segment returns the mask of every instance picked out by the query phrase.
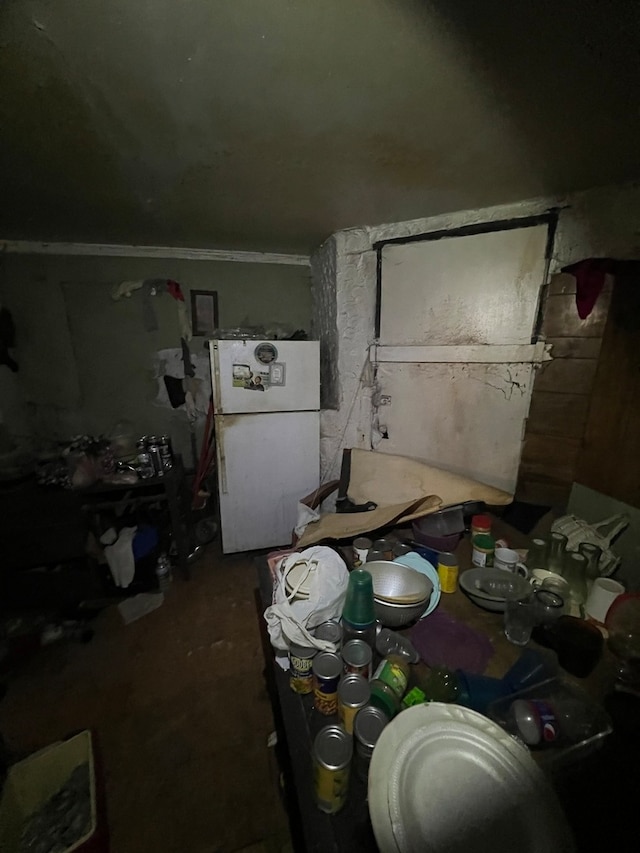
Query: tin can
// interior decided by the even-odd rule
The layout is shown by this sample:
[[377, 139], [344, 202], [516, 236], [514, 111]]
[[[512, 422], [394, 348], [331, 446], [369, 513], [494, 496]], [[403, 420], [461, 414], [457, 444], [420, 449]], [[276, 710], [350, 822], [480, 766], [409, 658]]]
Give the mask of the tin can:
[[164, 435], [159, 438], [159, 448], [163, 471], [166, 472], [172, 469], [173, 465], [173, 454], [170, 436]]
[[147, 479], [155, 475], [155, 468], [151, 457], [147, 450], [146, 441], [143, 437], [136, 444], [138, 468], [138, 473], [141, 479]]
[[438, 563], [437, 570], [442, 593], [453, 593], [457, 590], [459, 568], [457, 559], [455, 555], [449, 552], [440, 552], [438, 559]]
[[378, 551], [384, 553], [382, 559], [390, 561], [393, 560], [393, 542], [388, 539], [380, 539], [372, 541], [372, 551]]
[[344, 806], [347, 797], [349, 780], [350, 766], [353, 750], [352, 738], [340, 726], [330, 725], [320, 730], [314, 741], [313, 750], [314, 774], [314, 791], [317, 805], [320, 810], [328, 814], [333, 814], [337, 812]]
[[339, 655], [331, 652], [320, 652], [314, 657], [312, 665], [314, 701], [315, 707], [318, 712], [326, 716], [337, 713], [338, 701], [337, 691], [342, 671], [342, 661]]
[[371, 692], [368, 680], [362, 676], [354, 673], [349, 673], [342, 678], [338, 686], [338, 716], [347, 733], [353, 734], [353, 726], [355, 717], [359, 710], [369, 703]]
[[313, 688], [312, 667], [313, 659], [317, 653], [317, 649], [313, 648], [308, 648], [292, 645], [289, 652], [290, 670], [290, 686], [293, 691], [300, 694], [307, 694], [311, 693]]
[[154, 469], [155, 476], [163, 476], [164, 472], [160, 450], [159, 438], [156, 436], [149, 436], [147, 440], [147, 451], [149, 454], [153, 463]]
[[344, 664], [344, 669], [345, 673], [356, 673], [369, 680], [371, 671], [372, 651], [370, 646], [363, 640], [353, 639], [346, 643], [342, 650], [342, 657]]
[[355, 762], [357, 773], [361, 778], [366, 779], [368, 775], [370, 762], [376, 743], [389, 720], [386, 714], [380, 709], [371, 705], [367, 705], [356, 713], [354, 722]]
[[329, 621], [322, 623], [315, 628], [314, 633], [314, 638], [325, 640], [333, 643], [336, 647], [336, 651], [340, 650], [342, 643], [342, 627], [337, 620], [329, 620]]

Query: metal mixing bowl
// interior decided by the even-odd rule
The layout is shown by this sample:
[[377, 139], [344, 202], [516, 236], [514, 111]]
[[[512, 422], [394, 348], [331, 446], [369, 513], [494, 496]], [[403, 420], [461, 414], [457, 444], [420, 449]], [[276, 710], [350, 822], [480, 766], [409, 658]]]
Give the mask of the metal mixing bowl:
[[429, 600], [429, 596], [421, 602], [411, 605], [395, 604], [374, 598], [374, 604], [376, 616], [383, 626], [396, 629], [404, 627], [419, 618], [425, 611]]
[[376, 618], [385, 626], [392, 628], [400, 628], [419, 618], [425, 611], [433, 590], [433, 584], [429, 578], [413, 569], [398, 563], [387, 561], [374, 561], [365, 564], [364, 568], [372, 574]]
[[388, 600], [396, 604], [415, 604], [429, 599], [433, 588], [431, 580], [423, 574], [407, 566], [392, 561], [373, 561], [364, 564], [363, 568], [372, 575], [374, 597]]

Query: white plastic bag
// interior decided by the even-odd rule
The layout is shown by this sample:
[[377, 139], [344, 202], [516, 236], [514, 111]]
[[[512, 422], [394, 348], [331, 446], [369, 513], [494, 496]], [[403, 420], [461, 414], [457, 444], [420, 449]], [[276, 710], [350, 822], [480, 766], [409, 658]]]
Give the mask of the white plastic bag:
[[[333, 643], [315, 638], [309, 631], [326, 621], [340, 618], [348, 584], [348, 572], [345, 562], [333, 549], [323, 546], [313, 546], [300, 553], [294, 553], [283, 559], [276, 571], [273, 594], [273, 603], [265, 611], [264, 615], [273, 648], [281, 652], [287, 652], [292, 644], [329, 651], [336, 650]], [[294, 598], [295, 592], [287, 592], [285, 578], [287, 572], [300, 563], [306, 564], [305, 583], [309, 589], [309, 598]]]
[[592, 524], [576, 516], [568, 515], [558, 518], [552, 525], [552, 531], [566, 535], [568, 540], [567, 548], [571, 551], [577, 551], [580, 543], [589, 543], [602, 548], [602, 553], [599, 560], [599, 568], [601, 576], [611, 576], [619, 566], [620, 558], [610, 549], [611, 541], [631, 523], [629, 517], [624, 514], [618, 514], [596, 523]]

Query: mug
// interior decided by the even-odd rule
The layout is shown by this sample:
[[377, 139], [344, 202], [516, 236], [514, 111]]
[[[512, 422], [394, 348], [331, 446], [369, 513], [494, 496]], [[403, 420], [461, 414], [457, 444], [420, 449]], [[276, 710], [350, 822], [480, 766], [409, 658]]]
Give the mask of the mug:
[[558, 595], [566, 601], [569, 595], [569, 585], [565, 578], [558, 574], [541, 568], [536, 568], [531, 571], [530, 576], [530, 583], [536, 588], [542, 588]]
[[519, 561], [519, 555], [515, 550], [507, 548], [496, 548], [494, 554], [494, 568], [514, 573], [526, 579], [529, 577], [529, 571], [525, 565]]
[[597, 623], [604, 624], [607, 613], [614, 600], [625, 591], [625, 588], [618, 582], [610, 578], [596, 578], [593, 583], [585, 605], [585, 614]]

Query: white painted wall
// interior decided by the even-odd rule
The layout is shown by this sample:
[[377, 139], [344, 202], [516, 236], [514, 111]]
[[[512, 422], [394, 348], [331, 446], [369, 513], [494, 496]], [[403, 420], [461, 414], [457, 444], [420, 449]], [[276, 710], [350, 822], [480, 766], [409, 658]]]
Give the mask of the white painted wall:
[[[338, 405], [337, 410], [324, 410], [321, 417], [321, 469], [323, 482], [339, 475], [342, 449], [346, 447], [370, 447], [378, 437], [372, 427], [377, 399], [371, 372], [367, 368], [369, 346], [373, 343], [376, 293], [376, 254], [372, 246], [379, 241], [467, 225], [540, 214], [552, 207], [561, 207], [550, 272], [555, 272], [565, 265], [591, 256], [636, 257], [640, 254], [640, 186], [635, 183], [612, 187], [597, 188], [567, 197], [541, 198], [488, 208], [464, 211], [404, 222], [354, 228], [335, 233], [312, 257], [313, 288], [335, 287], [337, 329]], [[479, 284], [490, 288], [491, 281]]]

